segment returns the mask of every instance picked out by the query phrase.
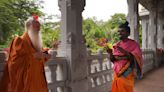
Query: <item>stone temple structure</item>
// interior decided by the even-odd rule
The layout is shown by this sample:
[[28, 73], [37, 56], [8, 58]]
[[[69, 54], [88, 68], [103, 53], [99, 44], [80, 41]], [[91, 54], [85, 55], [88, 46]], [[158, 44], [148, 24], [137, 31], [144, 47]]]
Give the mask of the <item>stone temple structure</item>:
[[[51, 50], [51, 54], [54, 56], [47, 62], [45, 67], [47, 80], [49, 87], [49, 92], [109, 92], [111, 87], [111, 83], [113, 74], [112, 68], [112, 64], [109, 59], [108, 53], [102, 53], [102, 50], [99, 50], [97, 54], [91, 54], [91, 51], [86, 49], [84, 42], [84, 38], [82, 34], [82, 13], [85, 9], [86, 4], [85, 0], [58, 0], [58, 4], [61, 12], [61, 30], [62, 28], [61, 37], [61, 44], [58, 51]], [[139, 22], [141, 19], [142, 27], [142, 37], [143, 59], [144, 57], [143, 66], [143, 72], [145, 73], [159, 66], [159, 64], [163, 62], [163, 52], [158, 52], [158, 48], [164, 49], [164, 15], [164, 0], [127, 0], [128, 6], [128, 15], [127, 20], [129, 20], [131, 29], [131, 38], [139, 42]], [[3, 71], [5, 62], [5, 57], [4, 52], [0, 51], [0, 76], [3, 75]], [[144, 6], [147, 11], [142, 11], [139, 15], [138, 7], [139, 3]]]

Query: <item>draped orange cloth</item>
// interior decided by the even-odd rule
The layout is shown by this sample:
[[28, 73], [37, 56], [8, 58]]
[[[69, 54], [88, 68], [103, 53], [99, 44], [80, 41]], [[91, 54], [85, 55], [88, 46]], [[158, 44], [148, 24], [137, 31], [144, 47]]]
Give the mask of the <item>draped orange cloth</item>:
[[112, 92], [133, 92], [134, 82], [134, 75], [135, 74], [131, 73], [129, 75], [125, 77], [121, 76], [119, 77], [115, 74], [114, 73], [114, 78], [112, 84]]
[[27, 32], [26, 32], [20, 37], [16, 37], [12, 42], [11, 47], [10, 45], [9, 58], [5, 68], [4, 73], [0, 81], [0, 92], [48, 92], [44, 69], [44, 65], [45, 59], [36, 59], [33, 54], [37, 52], [33, 47]]
[[137, 44], [134, 40], [128, 39], [124, 39], [126, 40], [123, 40], [119, 42], [115, 45], [114, 44], [113, 51], [113, 55], [116, 56], [125, 56], [124, 53], [120, 52], [117, 48], [117, 46], [118, 46], [129, 52], [133, 55], [133, 61], [131, 61], [127, 59], [120, 60], [114, 61], [114, 63], [112, 64], [114, 64], [113, 68], [114, 72], [114, 78], [112, 84], [112, 92], [133, 92], [134, 84], [134, 78], [136, 74], [138, 78], [141, 78], [142, 76], [142, 52], [140, 48], [138, 42]]

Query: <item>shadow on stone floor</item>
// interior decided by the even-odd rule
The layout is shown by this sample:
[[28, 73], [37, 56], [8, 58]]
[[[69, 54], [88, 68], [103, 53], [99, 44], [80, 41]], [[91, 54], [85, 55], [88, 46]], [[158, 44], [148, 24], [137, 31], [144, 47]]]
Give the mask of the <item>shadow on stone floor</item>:
[[135, 84], [134, 92], [164, 92], [164, 65], [160, 66], [160, 67], [156, 69], [151, 71], [144, 75], [143, 79], [141, 80], [136, 81]]

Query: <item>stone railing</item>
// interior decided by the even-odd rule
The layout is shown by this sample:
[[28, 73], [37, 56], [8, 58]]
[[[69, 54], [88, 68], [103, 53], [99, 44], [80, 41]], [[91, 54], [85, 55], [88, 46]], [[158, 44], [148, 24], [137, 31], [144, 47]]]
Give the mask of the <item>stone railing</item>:
[[112, 71], [113, 73], [112, 68], [112, 64], [109, 59], [109, 55], [107, 54], [103, 54], [101, 50], [99, 50], [98, 53], [99, 54], [91, 55], [90, 51], [88, 51], [88, 69], [89, 77], [88, 75], [89, 81], [88, 79], [89, 83], [89, 91], [87, 92], [107, 92], [109, 91], [112, 80], [112, 73], [113, 75]]
[[[45, 67], [45, 72], [48, 85], [49, 91], [50, 92], [67, 92], [66, 82], [67, 78], [67, 63], [65, 58], [63, 57], [56, 57], [56, 53], [57, 55], [56, 51], [52, 51], [51, 53], [53, 56], [50, 60], [46, 62]], [[6, 61], [5, 60], [5, 53], [1, 51], [0, 54], [0, 78], [1, 78], [3, 73], [4, 67]]]
[[156, 56], [157, 58], [155, 59], [159, 62], [156, 64], [157, 67], [161, 65], [163, 62], [164, 64], [164, 48], [157, 48], [157, 52]]
[[68, 92], [66, 91], [67, 89], [67, 84], [66, 86], [67, 76], [67, 65], [66, 58], [62, 57], [56, 57], [57, 53], [58, 52], [54, 51], [50, 53], [54, 56], [50, 59], [50, 60], [46, 62], [45, 69], [46, 78], [48, 83], [49, 92]]
[[142, 66], [143, 70], [143, 73], [145, 73], [153, 69], [154, 68], [156, 63], [154, 62], [158, 62], [157, 63], [159, 62], [155, 60], [155, 54], [153, 50], [148, 49], [144, 49], [142, 50], [143, 56], [143, 68]]
[[[111, 85], [113, 73], [112, 68], [112, 63], [110, 62], [109, 55], [107, 54], [102, 53], [101, 49], [100, 51], [99, 49], [98, 54], [94, 55], [91, 55], [90, 51], [88, 51], [88, 61], [89, 67], [88, 65], [89, 73], [89, 91], [87, 92], [107, 92], [111, 89]], [[155, 55], [154, 51], [148, 49], [144, 49], [143, 52], [143, 73], [146, 73], [151, 70], [155, 67]], [[159, 62], [157, 61], [156, 61], [157, 63]]]
[[[87, 59], [88, 61], [88, 66], [85, 67], [88, 68], [88, 92], [107, 92], [111, 89], [111, 85], [113, 73], [112, 68], [112, 64], [109, 59], [109, 55], [104, 53], [103, 54], [101, 50], [99, 50], [98, 53], [93, 55], [89, 50]], [[67, 88], [71, 85], [67, 85], [72, 83], [67, 83], [70, 81], [67, 81], [68, 72], [67, 72], [69, 68], [67, 64], [66, 58], [62, 57], [57, 57], [56, 54], [57, 54], [55, 50], [50, 53], [54, 56], [46, 63], [45, 68], [46, 76], [48, 84], [49, 92], [70, 92]], [[155, 60], [155, 55], [153, 51], [151, 50], [143, 50], [143, 73], [145, 73], [151, 70], [155, 67], [155, 63], [157, 63], [159, 62]], [[2, 51], [0, 54], [0, 75], [2, 75], [3, 70], [5, 62], [5, 55]]]

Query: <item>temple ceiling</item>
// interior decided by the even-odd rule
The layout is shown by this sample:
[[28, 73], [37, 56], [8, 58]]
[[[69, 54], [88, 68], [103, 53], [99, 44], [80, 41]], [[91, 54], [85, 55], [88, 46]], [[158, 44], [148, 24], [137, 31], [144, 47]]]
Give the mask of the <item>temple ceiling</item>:
[[164, 14], [164, 0], [139, 0], [139, 3], [144, 6], [147, 10], [149, 10], [154, 7], [156, 7], [156, 3], [157, 1], [158, 11], [159, 12], [163, 14]]

